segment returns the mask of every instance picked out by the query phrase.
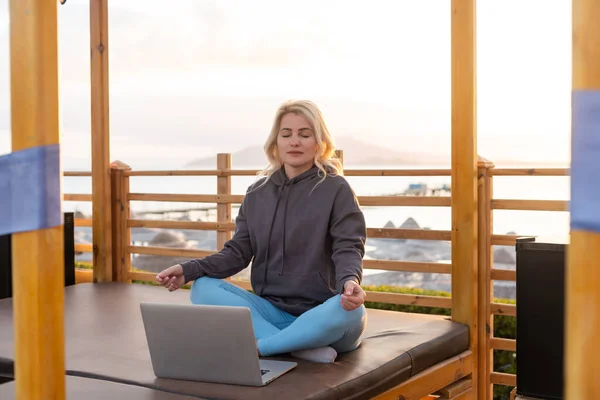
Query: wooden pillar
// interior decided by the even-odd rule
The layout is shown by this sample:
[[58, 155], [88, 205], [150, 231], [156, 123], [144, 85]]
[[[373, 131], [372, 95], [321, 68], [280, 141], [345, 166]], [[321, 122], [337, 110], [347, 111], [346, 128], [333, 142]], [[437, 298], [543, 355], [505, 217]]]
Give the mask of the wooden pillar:
[[[65, 399], [64, 312], [64, 282], [63, 225], [51, 228], [12, 234], [15, 358], [16, 400]], [[60, 144], [59, 120], [58, 61], [57, 32], [57, 12], [58, 2], [43, 0], [10, 0], [11, 127], [12, 131], [12, 150], [17, 151], [35, 147]], [[60, 180], [49, 184], [60, 185]]]
[[597, 398], [600, 392], [600, 370], [597, 357], [600, 352], [600, 279], [600, 177], [600, 23], [600, 2], [596, 0], [572, 0], [572, 19], [573, 38], [572, 51], [572, 116], [571, 195], [571, 234], [567, 260], [565, 356], [565, 396], [566, 400]]
[[92, 188], [93, 249], [93, 282], [106, 282], [112, 280], [112, 265], [111, 210], [110, 155], [109, 106], [109, 74], [108, 51], [108, 0], [90, 0], [90, 36], [91, 58], [90, 62], [91, 72], [91, 128]]
[[[217, 204], [217, 223], [231, 223], [231, 213], [232, 207], [230, 203], [226, 204], [220, 203], [222, 204]], [[231, 175], [217, 176], [217, 195], [231, 195]], [[230, 170], [232, 165], [231, 160], [231, 154], [217, 154], [217, 170]], [[221, 250], [227, 241], [231, 239], [232, 235], [232, 232], [227, 230], [217, 230], [217, 251]]]
[[452, 317], [454, 321], [468, 325], [470, 333], [470, 350], [474, 353], [472, 383], [474, 389], [468, 397], [475, 399], [477, 395], [478, 355], [478, 247], [477, 159], [476, 94], [476, 15], [475, 0], [451, 0], [451, 28], [452, 126], [452, 193], [451, 197], [452, 213]]
[[492, 249], [493, 219], [493, 211], [491, 207], [491, 201], [493, 197], [493, 180], [492, 171], [494, 164], [483, 157], [479, 157], [478, 166], [479, 171], [478, 176], [478, 263], [479, 267], [478, 304], [479, 309], [478, 336], [478, 359], [478, 377], [479, 383], [477, 400], [493, 400], [493, 386], [490, 382], [490, 377], [493, 370], [493, 351], [490, 346], [494, 328], [491, 310], [491, 304], [493, 297], [493, 282], [491, 278], [491, 272], [494, 257]]
[[112, 255], [113, 281], [126, 282], [130, 283], [131, 259], [128, 249], [131, 243], [131, 233], [128, 223], [130, 216], [130, 203], [128, 199], [129, 189], [129, 176], [127, 172], [131, 171], [131, 167], [120, 161], [111, 162], [111, 188], [112, 230], [113, 250]]

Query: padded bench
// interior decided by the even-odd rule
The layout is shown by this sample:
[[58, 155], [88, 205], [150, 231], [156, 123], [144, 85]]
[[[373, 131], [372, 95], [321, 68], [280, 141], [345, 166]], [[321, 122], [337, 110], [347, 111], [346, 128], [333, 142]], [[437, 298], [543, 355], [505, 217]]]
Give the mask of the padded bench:
[[[131, 400], [198, 400], [198, 398], [194, 397], [163, 392], [145, 388], [106, 381], [72, 376], [66, 376], [66, 399], [71, 400], [107, 400], [105, 399], [118, 400], [124, 399]], [[15, 381], [0, 385], [0, 399], [5, 400], [13, 400], [16, 398], [15, 391]]]
[[[157, 286], [122, 283], [87, 283], [65, 287], [65, 342], [67, 375], [129, 384], [179, 394], [212, 399], [350, 399], [371, 398], [410, 379], [428, 368], [460, 355], [468, 349], [468, 330], [466, 326], [451, 321], [445, 317], [369, 309], [367, 329], [361, 347], [353, 352], [340, 354], [334, 364], [320, 364], [294, 359], [299, 366], [264, 387], [258, 388], [156, 378], [153, 372], [139, 306], [140, 302], [151, 301], [178, 303], [189, 303], [189, 291], [182, 290], [171, 292]], [[12, 310], [12, 299], [0, 300], [0, 375], [10, 376], [13, 370], [14, 348]], [[291, 360], [291, 357], [273, 357], [272, 359]]]

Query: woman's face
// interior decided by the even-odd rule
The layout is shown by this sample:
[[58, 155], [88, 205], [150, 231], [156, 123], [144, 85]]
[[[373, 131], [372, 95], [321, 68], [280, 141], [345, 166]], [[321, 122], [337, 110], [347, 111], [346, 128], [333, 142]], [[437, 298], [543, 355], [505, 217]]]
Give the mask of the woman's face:
[[308, 120], [302, 114], [288, 113], [281, 118], [279, 131], [277, 139], [277, 148], [280, 160], [284, 165], [288, 178], [292, 178], [291, 174], [296, 176], [306, 171], [312, 167], [314, 162], [314, 158], [318, 147], [313, 129]]

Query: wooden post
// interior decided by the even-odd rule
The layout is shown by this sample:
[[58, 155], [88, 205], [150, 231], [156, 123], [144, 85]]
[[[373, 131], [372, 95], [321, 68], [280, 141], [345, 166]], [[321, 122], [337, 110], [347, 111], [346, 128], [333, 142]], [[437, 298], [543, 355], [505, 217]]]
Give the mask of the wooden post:
[[490, 347], [490, 343], [493, 336], [493, 317], [491, 313], [491, 304], [493, 297], [493, 282], [491, 278], [491, 270], [494, 261], [493, 250], [491, 240], [493, 232], [493, 211], [491, 207], [491, 203], [493, 196], [493, 178], [491, 171], [494, 167], [493, 162], [479, 156], [478, 165], [478, 261], [479, 268], [478, 302], [479, 306], [478, 339], [478, 349], [479, 355], [478, 370], [479, 385], [477, 398], [481, 400], [493, 400], [493, 386], [490, 382], [490, 377], [493, 370], [493, 351]]
[[121, 282], [131, 282], [129, 276], [131, 268], [131, 260], [128, 248], [131, 243], [131, 236], [128, 221], [130, 217], [130, 203], [128, 199], [129, 189], [129, 177], [126, 172], [131, 171], [131, 167], [120, 161], [111, 162], [111, 186], [112, 229], [113, 251], [112, 256], [113, 280]]
[[91, 113], [92, 200], [93, 238], [93, 282], [106, 282], [112, 280], [112, 262], [111, 213], [109, 204], [111, 200], [110, 167], [109, 95], [108, 31], [108, 11], [107, 0], [90, 0], [91, 91]]
[[[12, 238], [14, 331], [15, 355], [16, 400], [65, 399], [64, 312], [64, 282], [63, 225], [51, 228], [13, 234]], [[17, 151], [39, 146], [60, 144], [59, 121], [59, 108], [57, 26], [57, 2], [42, 0], [10, 0], [11, 127], [12, 131], [12, 150]], [[50, 184], [62, 185], [59, 180]]]
[[600, 169], [600, 124], [598, 118], [600, 114], [600, 29], [600, 3], [596, 0], [572, 0], [572, 19], [573, 38], [572, 53], [572, 82], [573, 96], [572, 100], [571, 213], [571, 233], [566, 272], [565, 392], [565, 399], [586, 399], [597, 398], [600, 392], [600, 377], [597, 357], [600, 352], [600, 223], [598, 217], [600, 202], [598, 195], [598, 173]]
[[[231, 212], [232, 208], [231, 204], [217, 204], [217, 223], [227, 223], [231, 222]], [[217, 195], [227, 195], [231, 194], [231, 176], [217, 176]], [[221, 170], [226, 169], [231, 169], [231, 154], [217, 154], [217, 169]], [[232, 231], [217, 230], [217, 251], [221, 250], [227, 241], [231, 239], [232, 235]]]
[[478, 385], [478, 302], [478, 259], [477, 255], [478, 237], [477, 216], [478, 212], [477, 199], [477, 150], [476, 105], [476, 13], [475, 0], [451, 0], [451, 34], [452, 118], [452, 193], [451, 198], [452, 216], [452, 317], [454, 321], [468, 325], [470, 334], [470, 350], [474, 353], [472, 381], [474, 388], [468, 398], [476, 398]]

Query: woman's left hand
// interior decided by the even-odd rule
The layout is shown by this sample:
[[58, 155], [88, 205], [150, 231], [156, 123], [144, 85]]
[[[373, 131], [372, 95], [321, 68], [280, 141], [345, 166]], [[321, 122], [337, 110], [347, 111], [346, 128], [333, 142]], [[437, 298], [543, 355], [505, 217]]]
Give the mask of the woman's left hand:
[[366, 293], [355, 281], [349, 280], [344, 283], [344, 290], [341, 296], [341, 304], [343, 308], [347, 311], [351, 311], [357, 308], [363, 304], [366, 296]]

